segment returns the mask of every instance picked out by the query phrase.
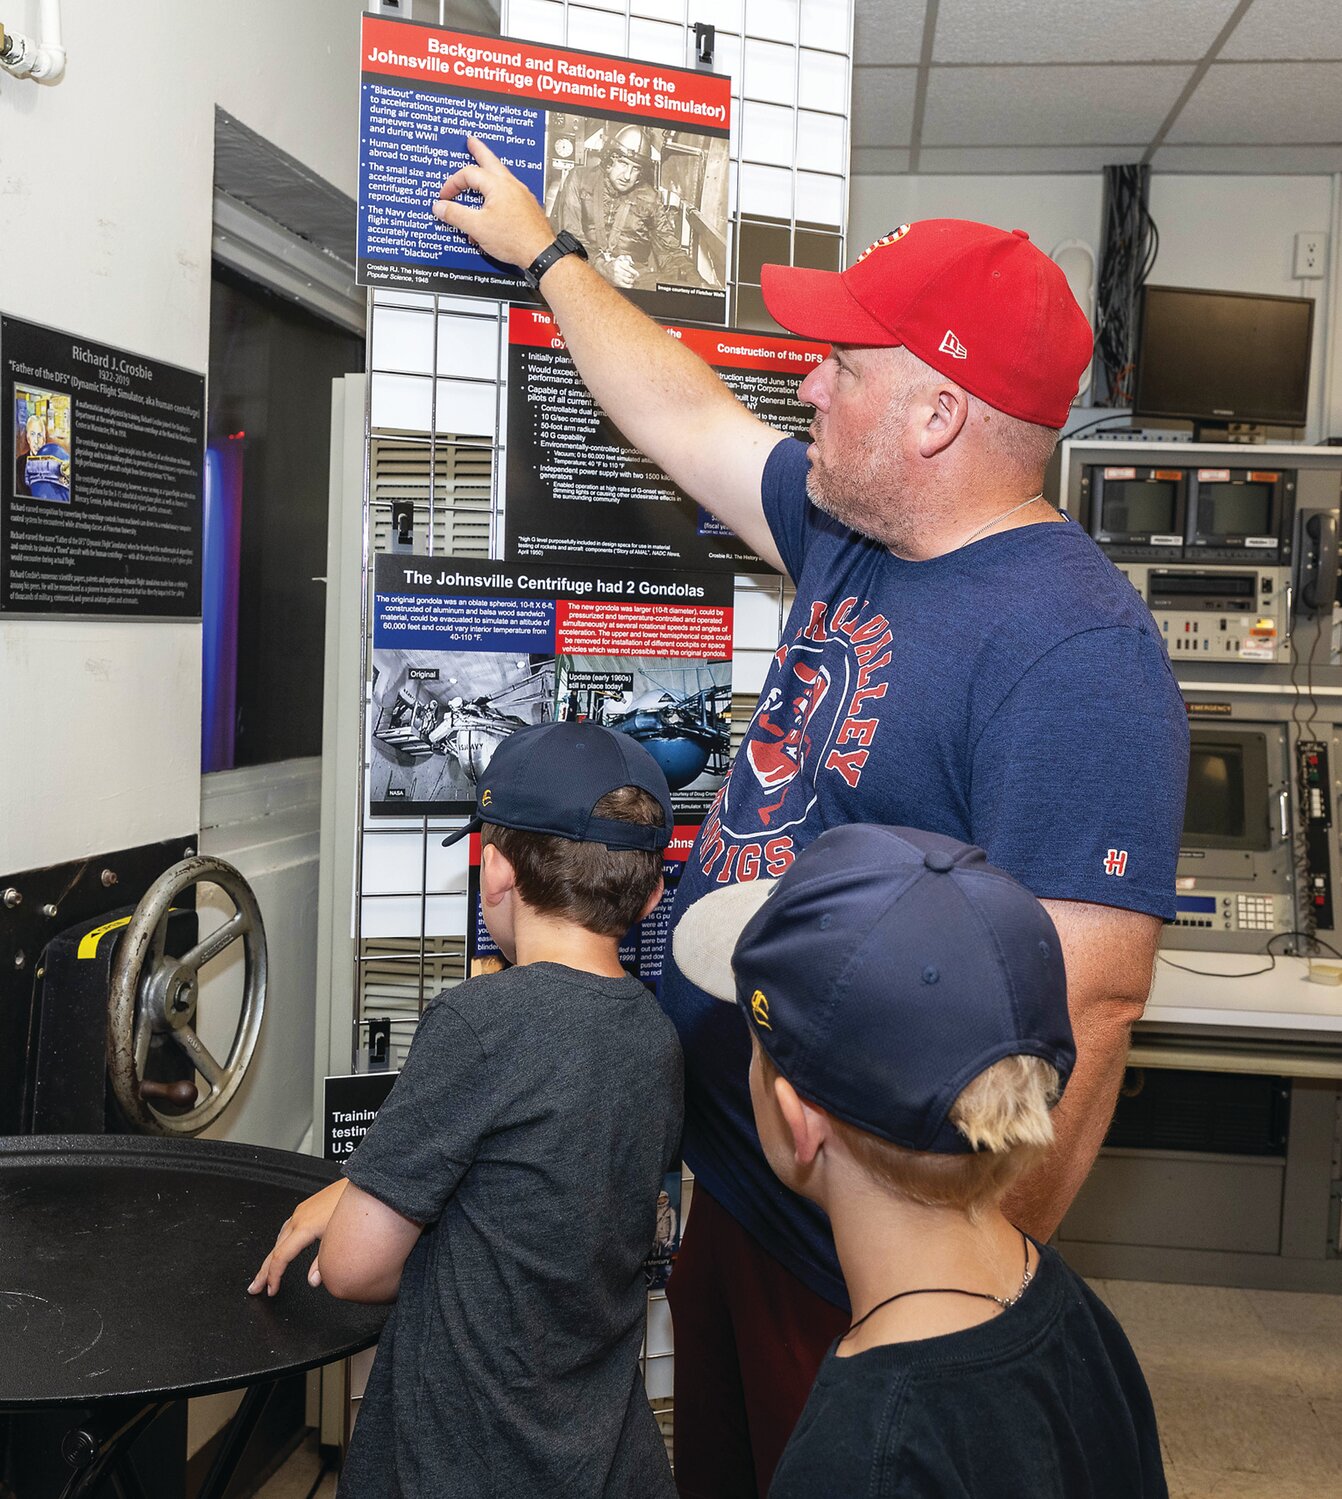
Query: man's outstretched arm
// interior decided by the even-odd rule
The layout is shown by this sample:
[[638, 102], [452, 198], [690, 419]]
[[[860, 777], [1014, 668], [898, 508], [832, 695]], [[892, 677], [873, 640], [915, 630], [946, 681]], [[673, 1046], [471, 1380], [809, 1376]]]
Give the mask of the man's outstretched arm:
[[[766, 458], [782, 434], [759, 420], [731, 394], [711, 369], [635, 307], [577, 255], [559, 260], [543, 277], [542, 292], [557, 321], [576, 366], [589, 391], [626, 438], [772, 566], [783, 567], [761, 504], [761, 479]], [[432, 210], [444, 222], [468, 235], [485, 253], [511, 264], [527, 267], [554, 240], [554, 230], [534, 197], [483, 142], [467, 137], [475, 164], [462, 167], [445, 182]], [[473, 209], [455, 200], [466, 191], [480, 194], [483, 205]]]
[[1068, 1004], [1076, 1047], [1076, 1062], [1062, 1098], [1053, 1113], [1055, 1142], [1044, 1162], [1013, 1189], [1003, 1207], [1009, 1219], [1042, 1241], [1051, 1236], [1086, 1179], [1111, 1122], [1130, 1046], [1133, 1024], [1140, 1018], [1150, 991], [1161, 922], [1155, 916], [1088, 903], [1047, 899], [1042, 902], [1056, 926], [1063, 951], [1068, 985]]

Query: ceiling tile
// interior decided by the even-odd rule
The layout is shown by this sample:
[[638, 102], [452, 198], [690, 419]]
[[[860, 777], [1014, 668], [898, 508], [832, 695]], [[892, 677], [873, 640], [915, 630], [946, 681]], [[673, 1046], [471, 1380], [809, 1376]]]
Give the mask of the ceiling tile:
[[894, 175], [907, 173], [909, 165], [910, 151], [893, 148], [865, 147], [855, 147], [851, 154], [851, 175]]
[[1133, 164], [1140, 160], [1144, 146], [1115, 146], [1059, 147], [966, 147], [921, 149], [917, 168], [920, 174], [1016, 174], [1091, 173], [1100, 171], [1104, 166]]
[[1241, 175], [1325, 174], [1342, 171], [1342, 145], [1316, 146], [1174, 146], [1165, 145], [1155, 155], [1152, 163], [1153, 171], [1164, 173], [1228, 173]]
[[1342, 141], [1342, 63], [1274, 62], [1254, 65], [1218, 64], [1211, 67], [1173, 125], [1167, 138], [1171, 144], [1329, 144]]
[[917, 73], [917, 69], [896, 67], [856, 67], [853, 71], [852, 139], [855, 146], [891, 147], [908, 145], [911, 134]]
[[865, 63], [895, 65], [917, 64], [920, 60], [927, 0], [855, 0], [853, 57]]
[[[1007, 144], [1036, 145], [1144, 144], [1153, 138], [1192, 72], [1191, 66], [1177, 64], [1152, 67], [1011, 67], [931, 68], [922, 138], [924, 146]], [[865, 132], [859, 137], [863, 143], [878, 143]]]
[[1317, 59], [1342, 57], [1342, 38], [1339, 34], [1339, 9], [1336, 0], [1255, 0], [1228, 40], [1220, 55], [1223, 59]]
[[[935, 62], [1049, 63], [1201, 59], [1234, 9], [1237, 0], [1111, 0], [1102, 4], [1094, 0], [940, 0], [933, 54]], [[880, 6], [883, 0], [865, 0], [867, 7]]]

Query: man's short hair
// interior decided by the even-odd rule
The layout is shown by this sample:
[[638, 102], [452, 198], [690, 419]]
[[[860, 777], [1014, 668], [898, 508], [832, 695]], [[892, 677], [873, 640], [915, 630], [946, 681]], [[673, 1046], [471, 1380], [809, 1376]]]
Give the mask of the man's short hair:
[[[1060, 1093], [1059, 1074], [1051, 1064], [1033, 1055], [1014, 1055], [999, 1060], [977, 1076], [960, 1092], [948, 1116], [973, 1147], [972, 1153], [953, 1154], [912, 1151], [829, 1115], [832, 1127], [860, 1169], [879, 1185], [926, 1206], [955, 1208], [976, 1219], [998, 1204], [1015, 1181], [1045, 1156], [1055, 1137], [1050, 1112]], [[758, 1047], [758, 1064], [767, 1087], [780, 1074], [766, 1052]]]
[[[661, 851], [609, 849], [603, 844], [517, 830], [485, 821], [481, 827], [481, 845], [495, 845], [514, 868], [518, 895], [532, 910], [567, 921], [600, 935], [621, 938], [640, 917], [662, 874], [663, 858]], [[593, 809], [593, 817], [660, 827], [665, 823], [664, 811], [654, 796], [636, 786], [623, 786], [603, 795]]]

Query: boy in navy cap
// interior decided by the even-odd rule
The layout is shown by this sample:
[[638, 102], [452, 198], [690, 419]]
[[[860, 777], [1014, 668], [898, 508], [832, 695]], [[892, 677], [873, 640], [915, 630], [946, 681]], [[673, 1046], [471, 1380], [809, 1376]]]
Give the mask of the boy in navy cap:
[[752, 1037], [751, 1096], [762, 1148], [777, 1177], [828, 1213], [851, 1305], [852, 1322], [831, 1348], [769, 1488], [770, 1499], [862, 1494], [870, 1499], [1020, 1499], [1163, 1499], [1167, 1495], [1153, 1405], [1134, 1353], [1111, 1313], [1053, 1251], [1030, 1240], [1002, 1216], [1001, 1196], [1052, 1143], [1051, 1111], [1074, 1061], [1062, 952], [1051, 918], [1026, 888], [988, 864], [982, 851], [936, 834], [854, 824], [824, 832], [782, 876], [708, 894], [688, 909], [674, 934], [675, 961], [705, 991], [741, 1006]]
[[658, 902], [672, 815], [666, 780], [652, 757], [632, 739], [594, 725], [564, 722], [521, 730], [500, 744], [480, 782], [476, 818], [446, 843], [479, 829], [483, 846], [480, 882], [485, 925], [514, 967], [443, 992], [425, 1011], [399, 1078], [340, 1181], [299, 1205], [249, 1289], [275, 1294], [287, 1264], [316, 1239], [323, 1241], [307, 1277], [345, 1300], [396, 1300], [379, 1345], [339, 1487], [349, 1498], [568, 1494], [612, 1499], [675, 1499], [664, 1446], [643, 1389], [638, 1362], [645, 1315], [644, 1259], [654, 1239], [658, 1189], [678, 1150], [682, 1113], [681, 1061], [675, 1032], [648, 990], [618, 963], [618, 941]]

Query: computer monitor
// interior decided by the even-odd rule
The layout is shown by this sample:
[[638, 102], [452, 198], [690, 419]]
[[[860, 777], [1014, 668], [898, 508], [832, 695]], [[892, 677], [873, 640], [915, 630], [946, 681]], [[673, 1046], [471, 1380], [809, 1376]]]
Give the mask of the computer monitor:
[[1181, 846], [1196, 849], [1262, 851], [1270, 848], [1267, 747], [1263, 733], [1248, 731], [1215, 731], [1194, 727], [1191, 737], [1188, 790]]
[[1186, 526], [1187, 470], [1183, 468], [1156, 468], [1148, 466], [1088, 465], [1084, 471], [1083, 500], [1088, 504], [1090, 534], [1112, 555], [1127, 560], [1172, 560], [1182, 557]]
[[1314, 308], [1313, 299], [1148, 285], [1144, 288], [1134, 400], [1134, 416], [1189, 419], [1201, 425], [1235, 422], [1291, 426], [1306, 425]]

